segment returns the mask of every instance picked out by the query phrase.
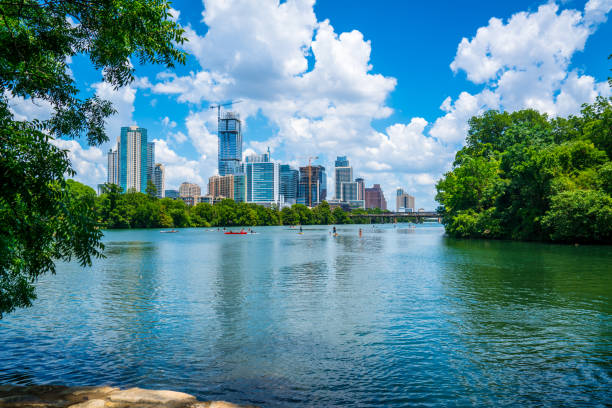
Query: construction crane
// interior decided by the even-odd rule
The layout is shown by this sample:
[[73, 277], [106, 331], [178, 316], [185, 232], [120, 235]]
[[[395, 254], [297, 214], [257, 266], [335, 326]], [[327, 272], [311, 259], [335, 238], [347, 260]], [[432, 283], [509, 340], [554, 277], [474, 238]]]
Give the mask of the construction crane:
[[230, 106], [234, 104], [240, 103], [243, 101], [241, 100], [236, 100], [234, 101], [230, 101], [226, 103], [213, 105], [210, 105], [209, 109], [217, 109], [218, 113], [218, 122], [220, 119], [220, 108], [224, 106]]

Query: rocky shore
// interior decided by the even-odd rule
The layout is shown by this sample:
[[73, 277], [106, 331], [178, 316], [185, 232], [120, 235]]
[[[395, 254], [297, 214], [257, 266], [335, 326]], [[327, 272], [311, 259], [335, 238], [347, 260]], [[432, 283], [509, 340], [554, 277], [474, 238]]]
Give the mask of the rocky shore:
[[248, 408], [223, 401], [199, 401], [193, 396], [185, 393], [165, 390], [152, 390], [137, 388], [121, 389], [107, 386], [93, 387], [72, 387], [48, 385], [34, 386], [22, 386], [0, 385], [0, 408], [39, 408], [43, 407], [64, 408], [155, 408]]

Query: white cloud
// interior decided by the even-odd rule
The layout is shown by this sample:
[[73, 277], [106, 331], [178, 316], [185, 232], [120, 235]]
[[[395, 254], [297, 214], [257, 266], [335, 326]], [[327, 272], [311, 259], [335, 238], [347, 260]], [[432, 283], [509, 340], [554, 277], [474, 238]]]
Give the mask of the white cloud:
[[95, 188], [99, 184], [106, 182], [107, 176], [107, 157], [99, 147], [93, 147], [83, 148], [80, 143], [75, 140], [52, 139], [51, 143], [62, 149], [68, 150], [68, 157], [71, 163], [72, 167], [76, 172], [74, 179]]
[[198, 184], [205, 190], [204, 179], [201, 174], [201, 164], [195, 160], [190, 160], [179, 155], [169, 147], [166, 141], [161, 139], [154, 139], [156, 159], [159, 162], [164, 164], [165, 168], [166, 185], [168, 189], [178, 188], [181, 183], [186, 181]]
[[[418, 195], [419, 206], [433, 207], [433, 183], [449, 166], [456, 150], [464, 142], [469, 118], [488, 109], [513, 110], [532, 107], [556, 116], [576, 113], [582, 103], [592, 101], [597, 95], [610, 92], [606, 84], [596, 82], [594, 78], [569, 68], [573, 55], [583, 49], [588, 38], [612, 7], [612, 0], [589, 0], [584, 11], [562, 10], [553, 2], [542, 5], [536, 11], [517, 13], [505, 21], [494, 17], [470, 39], [463, 38], [450, 68], [455, 72], [464, 71], [469, 80], [483, 87], [478, 93], [461, 92], [456, 98], [449, 96], [441, 104], [443, 115], [429, 123], [421, 118], [413, 118], [408, 124], [396, 123], [379, 132], [372, 128], [373, 119], [389, 117], [393, 110], [385, 103], [397, 84], [395, 79], [375, 72], [370, 60], [372, 45], [358, 30], [337, 34], [330, 21], [317, 21], [313, 8], [314, 0], [288, 0], [281, 4], [276, 0], [206, 0], [203, 21], [207, 25], [205, 35], [199, 35], [197, 27], [187, 26], [185, 48], [197, 58], [202, 70], [182, 76], [167, 72], [159, 74], [153, 84], [141, 80], [141, 86], [149, 88], [155, 93], [175, 96], [178, 101], [194, 104], [237, 99], [244, 101], [238, 108], [244, 120], [260, 112], [278, 131], [253, 141], [245, 131], [246, 148], [259, 153], [269, 145], [275, 159], [282, 158], [285, 162], [304, 163], [308, 156], [320, 155], [322, 164], [331, 163], [335, 155], [348, 155], [357, 174], [365, 175], [368, 184], [379, 181], [387, 192], [387, 198], [393, 198], [394, 186], [401, 185]], [[216, 119], [214, 112], [193, 107], [185, 120], [187, 136], [199, 155], [200, 175], [207, 177], [215, 173], [217, 152]], [[333, 196], [333, 183], [328, 194]], [[180, 143], [181, 135], [174, 139]]]

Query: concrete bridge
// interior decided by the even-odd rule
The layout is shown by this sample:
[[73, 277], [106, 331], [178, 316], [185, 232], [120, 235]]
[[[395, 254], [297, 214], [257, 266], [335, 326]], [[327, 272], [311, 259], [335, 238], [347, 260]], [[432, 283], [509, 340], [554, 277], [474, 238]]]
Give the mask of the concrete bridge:
[[390, 221], [395, 222], [399, 218], [415, 218], [418, 223], [426, 219], [431, 219], [440, 222], [441, 220], [441, 215], [436, 212], [427, 212], [393, 212], [377, 214], [357, 214], [349, 213], [348, 216], [352, 218], [359, 217], [368, 218], [370, 222], [374, 219], [381, 219], [388, 222]]

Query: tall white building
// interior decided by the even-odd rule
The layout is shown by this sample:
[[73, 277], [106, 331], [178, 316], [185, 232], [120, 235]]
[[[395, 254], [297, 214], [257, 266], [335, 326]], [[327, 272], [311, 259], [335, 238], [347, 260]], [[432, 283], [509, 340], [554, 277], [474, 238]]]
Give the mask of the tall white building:
[[108, 166], [107, 179], [107, 183], [114, 184], [119, 184], [119, 175], [118, 154], [117, 150], [109, 149], [108, 156]]

